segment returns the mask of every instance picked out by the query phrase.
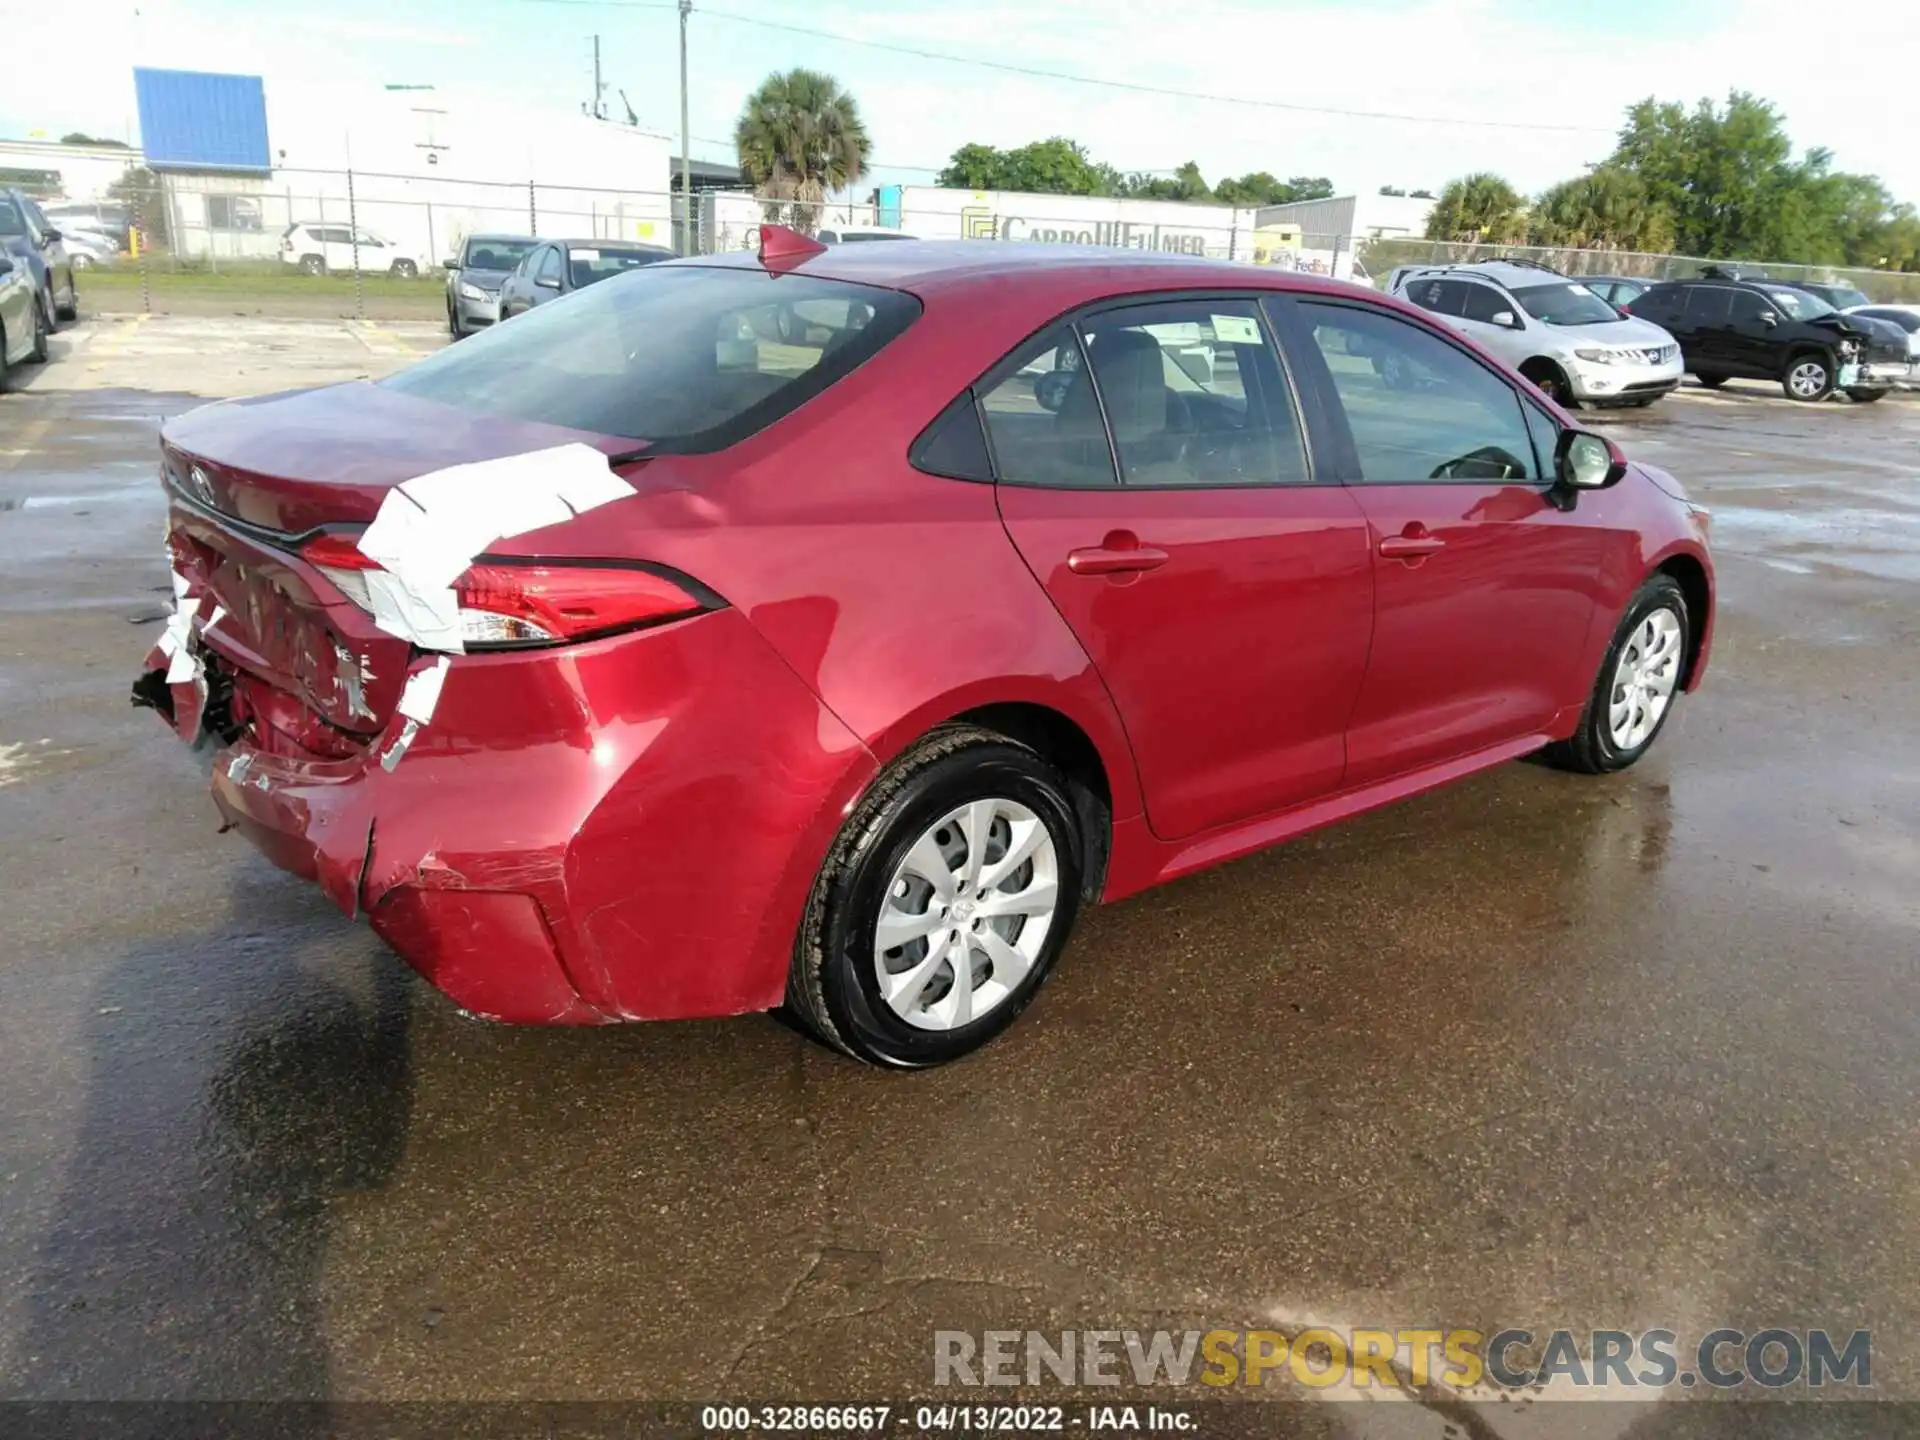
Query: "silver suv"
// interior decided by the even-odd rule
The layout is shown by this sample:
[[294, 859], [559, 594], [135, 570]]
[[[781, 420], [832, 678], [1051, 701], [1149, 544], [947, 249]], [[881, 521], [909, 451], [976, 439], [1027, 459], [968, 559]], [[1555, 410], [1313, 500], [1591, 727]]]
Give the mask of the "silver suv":
[[1668, 332], [1646, 321], [1626, 316], [1576, 280], [1535, 262], [1503, 260], [1460, 265], [1402, 267], [1390, 276], [1389, 291], [1432, 313], [1508, 363], [1562, 405], [1647, 405], [1680, 385], [1683, 367], [1679, 346]]

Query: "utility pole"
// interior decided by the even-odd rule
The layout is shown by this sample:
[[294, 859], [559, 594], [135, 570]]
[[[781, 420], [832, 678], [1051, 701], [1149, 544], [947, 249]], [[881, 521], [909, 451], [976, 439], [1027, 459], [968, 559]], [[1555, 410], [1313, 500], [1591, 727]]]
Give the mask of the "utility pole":
[[680, 85], [682, 225], [682, 253], [693, 253], [695, 226], [691, 197], [687, 46], [687, 26], [692, 7], [692, 0], [679, 0], [678, 10], [680, 24], [679, 39]]
[[595, 119], [606, 119], [603, 97], [605, 87], [602, 81], [600, 46], [600, 37], [596, 33], [592, 38], [593, 49], [594, 85], [591, 112]]

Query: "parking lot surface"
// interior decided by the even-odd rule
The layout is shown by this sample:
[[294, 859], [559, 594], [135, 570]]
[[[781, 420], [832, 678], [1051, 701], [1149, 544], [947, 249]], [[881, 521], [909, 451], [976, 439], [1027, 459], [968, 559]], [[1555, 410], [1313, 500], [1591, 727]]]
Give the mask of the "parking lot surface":
[[[56, 340], [62, 356], [0, 402], [0, 841], [7, 896], [0, 954], [0, 1394], [58, 1397], [858, 1399], [926, 1393], [935, 1329], [1194, 1328], [1253, 1325], [1872, 1329], [1878, 1393], [1920, 1399], [1920, 849], [1920, 401], [1794, 406], [1765, 386], [1682, 392], [1647, 412], [1596, 418], [1632, 455], [1675, 471], [1712, 510], [1722, 592], [1713, 671], [1642, 766], [1599, 780], [1520, 763], [1091, 915], [1025, 1019], [976, 1058], [930, 1074], [886, 1074], [842, 1062], [766, 1017], [592, 1031], [509, 1030], [466, 1020], [317, 894], [218, 829], [199, 757], [126, 699], [168, 594], [154, 466], [156, 424], [201, 399], [384, 372], [439, 343], [431, 328], [154, 319], [87, 323]], [[1381, 1407], [1325, 1407], [1325, 1433], [1382, 1433]], [[1629, 1419], [1656, 1435], [1669, 1404]]]

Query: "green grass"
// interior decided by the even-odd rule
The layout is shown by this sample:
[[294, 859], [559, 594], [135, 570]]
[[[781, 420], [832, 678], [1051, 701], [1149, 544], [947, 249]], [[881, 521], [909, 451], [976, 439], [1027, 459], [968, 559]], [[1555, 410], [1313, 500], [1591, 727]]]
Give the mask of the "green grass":
[[[435, 275], [406, 280], [386, 274], [361, 276], [358, 287], [352, 274], [311, 276], [273, 262], [238, 262], [213, 270], [199, 266], [175, 269], [165, 256], [151, 264], [146, 275], [146, 302], [155, 313], [237, 313], [304, 318], [319, 316], [355, 315], [357, 293], [369, 319], [434, 319], [445, 315], [445, 280]], [[79, 274], [83, 308], [116, 312], [138, 312], [143, 308], [141, 271], [136, 263], [123, 261], [112, 267], [95, 267]]]

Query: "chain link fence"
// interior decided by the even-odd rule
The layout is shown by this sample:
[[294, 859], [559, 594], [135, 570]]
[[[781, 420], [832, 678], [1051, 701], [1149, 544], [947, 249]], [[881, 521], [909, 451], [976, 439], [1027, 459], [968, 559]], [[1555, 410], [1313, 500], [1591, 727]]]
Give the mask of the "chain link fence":
[[364, 318], [432, 318], [445, 308], [444, 266], [473, 234], [642, 242], [689, 254], [754, 248], [760, 224], [772, 220], [843, 242], [902, 234], [931, 239], [1074, 243], [1202, 255], [1384, 286], [1394, 268], [1515, 257], [1530, 259], [1572, 276], [1601, 274], [1668, 279], [1696, 277], [1708, 264], [1733, 265], [1772, 276], [1852, 285], [1877, 302], [1920, 302], [1920, 274], [1763, 262], [1756, 264], [1614, 250], [1453, 244], [1410, 237], [1312, 234], [1286, 224], [1262, 224], [1255, 209], [1083, 197], [982, 195], [921, 190], [904, 210], [866, 202], [773, 202], [736, 190], [695, 193], [691, 207], [667, 188], [551, 186], [537, 181], [471, 180], [373, 172], [282, 169], [268, 177], [131, 173], [98, 203], [45, 202], [89, 249], [85, 282], [97, 308], [330, 315]]

